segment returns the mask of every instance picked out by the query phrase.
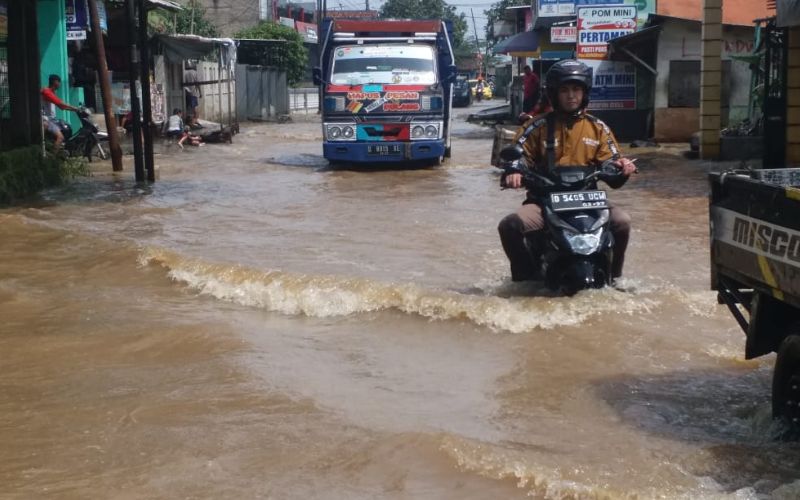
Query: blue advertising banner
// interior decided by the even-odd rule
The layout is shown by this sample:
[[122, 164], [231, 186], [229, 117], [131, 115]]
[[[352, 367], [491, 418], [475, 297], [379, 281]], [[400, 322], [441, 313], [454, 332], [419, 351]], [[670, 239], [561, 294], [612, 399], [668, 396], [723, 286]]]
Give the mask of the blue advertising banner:
[[590, 94], [589, 110], [636, 110], [636, 78], [635, 67], [632, 63], [611, 61], [598, 61], [587, 60], [582, 61], [593, 68], [593, 84]]
[[66, 27], [67, 35], [67, 40], [81, 40], [86, 39], [86, 29], [89, 23], [87, 0], [65, 0]]

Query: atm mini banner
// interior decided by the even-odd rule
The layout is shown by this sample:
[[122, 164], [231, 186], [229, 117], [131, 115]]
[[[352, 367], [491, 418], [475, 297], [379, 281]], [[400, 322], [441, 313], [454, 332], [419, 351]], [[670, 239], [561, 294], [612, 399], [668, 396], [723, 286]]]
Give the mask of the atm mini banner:
[[634, 63], [610, 61], [602, 61], [583, 61], [593, 69], [593, 84], [590, 93], [589, 110], [636, 110], [636, 73]]

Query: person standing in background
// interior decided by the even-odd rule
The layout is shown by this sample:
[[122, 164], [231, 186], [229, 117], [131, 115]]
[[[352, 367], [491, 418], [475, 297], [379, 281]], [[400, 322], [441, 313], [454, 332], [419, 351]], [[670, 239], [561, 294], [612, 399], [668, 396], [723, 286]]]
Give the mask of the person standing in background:
[[533, 109], [539, 101], [540, 87], [540, 82], [539, 78], [532, 70], [530, 66], [526, 65], [524, 68], [523, 81], [523, 89], [524, 93], [523, 106], [523, 112], [525, 113], [532, 114]]
[[192, 62], [187, 62], [187, 66], [183, 77], [186, 106], [186, 112], [188, 117], [194, 117], [195, 120], [199, 118], [198, 112], [199, 98], [202, 98], [202, 93], [200, 85], [196, 82], [199, 82], [198, 75], [196, 69], [196, 63]]

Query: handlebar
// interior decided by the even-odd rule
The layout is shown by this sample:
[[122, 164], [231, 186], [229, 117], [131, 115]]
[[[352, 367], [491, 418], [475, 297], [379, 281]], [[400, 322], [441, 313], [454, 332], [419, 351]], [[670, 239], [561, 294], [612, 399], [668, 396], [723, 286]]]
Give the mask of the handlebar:
[[521, 174], [524, 186], [529, 189], [536, 190], [551, 188], [570, 190], [578, 190], [587, 188], [598, 180], [601, 180], [607, 183], [612, 183], [622, 180], [622, 174], [619, 168], [614, 165], [613, 160], [609, 159], [602, 163], [598, 169], [581, 179], [573, 182], [555, 181], [526, 167], [517, 160], [508, 163], [500, 167], [505, 172], [505, 176], [513, 174]]

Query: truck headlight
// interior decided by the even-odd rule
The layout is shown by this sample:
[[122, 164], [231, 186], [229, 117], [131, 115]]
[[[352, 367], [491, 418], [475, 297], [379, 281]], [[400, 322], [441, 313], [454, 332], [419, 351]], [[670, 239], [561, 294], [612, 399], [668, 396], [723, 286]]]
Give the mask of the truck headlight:
[[411, 126], [411, 133], [410, 135], [412, 140], [427, 139], [436, 139], [440, 138], [440, 133], [442, 126], [442, 122], [414, 122]]
[[325, 124], [324, 128], [325, 132], [325, 136], [328, 141], [351, 141], [355, 140], [355, 125], [344, 123], [342, 124]]
[[600, 244], [603, 228], [597, 230], [590, 233], [580, 233], [569, 231], [564, 231], [564, 235], [566, 240], [573, 252], [582, 255], [589, 255], [595, 252], [598, 248]]

